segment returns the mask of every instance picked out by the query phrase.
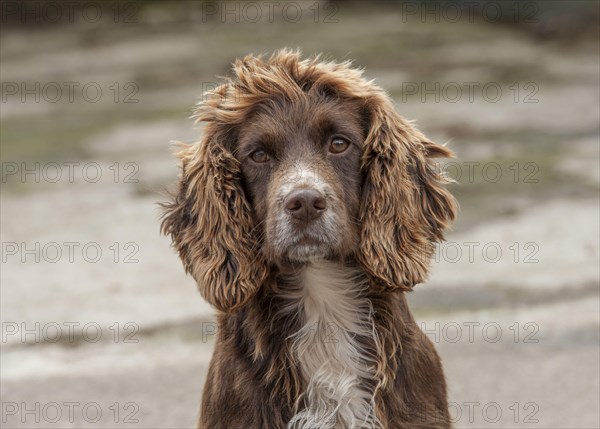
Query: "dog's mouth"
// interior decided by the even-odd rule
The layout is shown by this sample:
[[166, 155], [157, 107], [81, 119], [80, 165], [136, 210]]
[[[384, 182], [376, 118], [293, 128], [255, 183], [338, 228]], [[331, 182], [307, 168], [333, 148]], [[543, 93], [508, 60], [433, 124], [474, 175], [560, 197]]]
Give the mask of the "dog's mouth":
[[319, 245], [296, 245], [288, 249], [287, 253], [287, 257], [289, 260], [301, 262], [324, 259], [328, 256], [330, 252], [327, 246]]
[[297, 246], [303, 246], [316, 247], [324, 245], [323, 241], [319, 238], [306, 234], [302, 236], [301, 236], [294, 245]]
[[307, 233], [299, 234], [299, 235], [285, 246], [285, 254], [288, 259], [296, 261], [305, 261], [317, 259], [323, 259], [332, 254], [333, 248], [335, 243], [325, 237]]

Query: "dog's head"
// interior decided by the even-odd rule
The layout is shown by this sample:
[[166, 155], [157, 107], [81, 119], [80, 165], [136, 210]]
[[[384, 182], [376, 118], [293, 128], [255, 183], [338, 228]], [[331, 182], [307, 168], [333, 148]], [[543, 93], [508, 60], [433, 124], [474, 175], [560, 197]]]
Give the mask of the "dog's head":
[[274, 267], [297, 265], [316, 258], [356, 261], [370, 277], [375, 287], [408, 290], [425, 278], [435, 242], [443, 239], [443, 231], [455, 216], [456, 202], [444, 187], [448, 181], [434, 169], [433, 158], [452, 156], [448, 149], [433, 143], [395, 112], [392, 102], [380, 88], [362, 77], [362, 72], [345, 63], [324, 62], [317, 59], [301, 60], [297, 52], [282, 50], [267, 60], [251, 56], [235, 62], [235, 76], [208, 94], [197, 110], [198, 120], [205, 123], [202, 141], [181, 149], [182, 173], [179, 190], [172, 202], [167, 204], [162, 230], [171, 236], [188, 272], [194, 276], [204, 297], [222, 311], [236, 311], [256, 293]]

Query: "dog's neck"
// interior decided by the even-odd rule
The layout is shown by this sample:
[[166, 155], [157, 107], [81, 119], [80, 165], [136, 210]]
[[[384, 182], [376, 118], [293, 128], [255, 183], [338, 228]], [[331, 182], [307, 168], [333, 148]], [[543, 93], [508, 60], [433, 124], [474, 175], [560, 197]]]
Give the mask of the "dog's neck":
[[346, 428], [378, 428], [374, 412], [373, 389], [376, 384], [373, 373], [376, 360], [377, 340], [374, 327], [371, 302], [366, 295], [368, 282], [360, 269], [333, 262], [320, 260], [309, 262], [295, 273], [295, 287], [289, 298], [294, 302], [295, 311], [299, 312], [303, 321], [301, 328], [291, 335], [293, 359], [299, 364], [304, 382], [304, 392], [297, 404], [297, 412], [288, 426], [297, 429], [314, 428], [322, 429], [342, 427]]

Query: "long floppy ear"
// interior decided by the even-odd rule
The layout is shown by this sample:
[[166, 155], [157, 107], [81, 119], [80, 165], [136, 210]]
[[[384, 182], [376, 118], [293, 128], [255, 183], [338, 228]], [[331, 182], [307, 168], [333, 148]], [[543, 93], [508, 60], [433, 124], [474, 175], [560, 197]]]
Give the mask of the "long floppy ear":
[[360, 213], [360, 220], [362, 226], [360, 244], [357, 258], [367, 273], [378, 286], [390, 289], [411, 290], [413, 286], [426, 278], [430, 260], [437, 241], [443, 240], [443, 231], [455, 217], [457, 206], [455, 199], [443, 186], [450, 181], [436, 171], [432, 158], [453, 156], [451, 150], [430, 141], [407, 121], [397, 114], [390, 99], [381, 92], [372, 97], [367, 104], [370, 109], [370, 130], [365, 143], [362, 166], [365, 176]]
[[267, 268], [256, 245], [250, 207], [242, 190], [239, 163], [220, 140], [216, 131], [217, 126], [212, 123], [205, 126], [204, 137], [199, 143], [183, 148], [178, 154], [182, 162], [182, 173], [177, 194], [171, 202], [163, 205], [165, 210], [161, 228], [162, 233], [170, 235], [188, 273], [193, 276], [203, 297], [220, 310], [233, 313], [246, 303], [258, 290], [268, 274]]

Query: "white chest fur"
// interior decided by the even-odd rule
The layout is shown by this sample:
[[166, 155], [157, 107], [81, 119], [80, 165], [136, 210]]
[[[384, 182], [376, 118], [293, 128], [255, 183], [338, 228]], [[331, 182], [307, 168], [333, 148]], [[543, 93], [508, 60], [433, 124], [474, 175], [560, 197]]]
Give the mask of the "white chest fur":
[[365, 280], [359, 271], [326, 262], [313, 262], [305, 269], [301, 278], [302, 285], [298, 311], [304, 312], [304, 325], [292, 338], [293, 343], [292, 350], [301, 368], [306, 388], [298, 404], [298, 411], [287, 426], [292, 429], [341, 429], [380, 428], [374, 413], [373, 389], [377, 340], [373, 323], [371, 302], [364, 296]]

